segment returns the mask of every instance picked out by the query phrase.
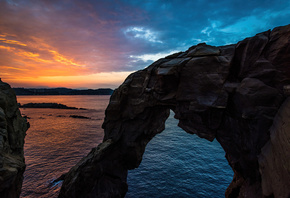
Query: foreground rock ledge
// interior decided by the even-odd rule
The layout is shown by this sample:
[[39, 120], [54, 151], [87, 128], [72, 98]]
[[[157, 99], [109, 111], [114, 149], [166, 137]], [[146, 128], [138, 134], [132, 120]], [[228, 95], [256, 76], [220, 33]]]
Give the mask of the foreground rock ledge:
[[9, 85], [0, 80], [0, 198], [15, 198], [20, 196], [23, 178], [23, 174], [25, 169], [24, 152], [23, 150], [24, 146], [24, 139], [29, 125], [25, 119], [21, 115], [16, 101], [16, 97], [14, 92]]
[[[290, 127], [284, 123], [289, 121], [289, 105], [284, 103], [289, 96], [290, 74], [290, 25], [263, 32], [233, 45], [216, 47], [202, 44], [189, 48], [186, 52], [182, 52], [171, 55], [157, 61], [145, 69], [131, 74], [119, 88], [114, 91], [106, 111], [106, 116], [103, 125], [105, 133], [103, 143], [94, 149], [66, 174], [59, 197], [124, 197], [127, 191], [127, 171], [138, 167], [141, 162], [146, 145], [155, 135], [163, 131], [171, 108], [175, 113], [175, 118], [179, 120], [178, 126], [187, 132], [212, 141], [215, 137], [226, 152], [226, 158], [234, 172], [234, 177], [232, 182], [225, 193], [226, 197], [253, 197], [257, 198], [266, 196], [285, 197], [290, 197], [289, 179], [289, 139]], [[274, 181], [280, 181], [278, 187]]]

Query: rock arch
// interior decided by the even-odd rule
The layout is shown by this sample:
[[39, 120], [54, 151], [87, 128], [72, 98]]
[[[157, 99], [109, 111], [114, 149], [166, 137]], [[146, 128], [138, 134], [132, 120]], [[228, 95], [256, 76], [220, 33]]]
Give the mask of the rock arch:
[[226, 192], [226, 197], [263, 197], [263, 195], [275, 195], [273, 190], [263, 191], [261, 172], [259, 170], [259, 156], [263, 147], [270, 139], [270, 128], [281, 105], [288, 96], [287, 86], [290, 82], [290, 26], [276, 28], [244, 40], [235, 45], [216, 47], [203, 44], [193, 46], [186, 51], [171, 55], [157, 61], [145, 69], [136, 72], [130, 75], [120, 87], [114, 91], [106, 111], [106, 115], [103, 126], [105, 133], [103, 143], [94, 149], [66, 174], [59, 197], [124, 197], [127, 191], [127, 170], [137, 168], [141, 162], [146, 144], [157, 134], [164, 130], [164, 124], [169, 114], [170, 109], [174, 111], [175, 118], [179, 120], [178, 126], [187, 132], [212, 141], [215, 137], [226, 152], [226, 157], [235, 174], [232, 182]]

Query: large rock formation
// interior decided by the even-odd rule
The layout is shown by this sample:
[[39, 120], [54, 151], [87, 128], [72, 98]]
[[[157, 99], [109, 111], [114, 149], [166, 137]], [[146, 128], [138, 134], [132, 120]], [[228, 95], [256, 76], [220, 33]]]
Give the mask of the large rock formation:
[[283, 103], [283, 104], [276, 115], [272, 126], [270, 130], [270, 139], [262, 149], [262, 151], [259, 157], [259, 165], [260, 171], [262, 178], [262, 184], [263, 194], [269, 196], [273, 194], [277, 197], [289, 197], [290, 193], [290, 145], [289, 147], [290, 141], [290, 97]]
[[[289, 150], [290, 146], [289, 135], [289, 100], [285, 100], [289, 95], [290, 75], [290, 25], [263, 32], [233, 45], [216, 47], [207, 45], [203, 43], [190, 48], [185, 52], [177, 53], [158, 60], [145, 69], [131, 74], [119, 88], [114, 91], [106, 111], [106, 116], [103, 125], [105, 133], [103, 142], [69, 171], [64, 180], [59, 197], [124, 197], [127, 191], [127, 170], [137, 168], [141, 162], [146, 145], [154, 136], [162, 131], [170, 109], [175, 112], [175, 118], [179, 120], [178, 126], [187, 132], [212, 141], [215, 137], [226, 152], [226, 158], [234, 172], [234, 178], [226, 192], [226, 197], [261, 197], [265, 196], [290, 197], [289, 184]], [[273, 121], [276, 115], [274, 126]]]
[[4, 83], [0, 80], [0, 198], [16, 198], [20, 196], [21, 188], [23, 179], [23, 175], [25, 168], [24, 153], [23, 149], [24, 143], [24, 138], [29, 125], [25, 119], [21, 115], [16, 101], [16, 97], [14, 92], [8, 84]]

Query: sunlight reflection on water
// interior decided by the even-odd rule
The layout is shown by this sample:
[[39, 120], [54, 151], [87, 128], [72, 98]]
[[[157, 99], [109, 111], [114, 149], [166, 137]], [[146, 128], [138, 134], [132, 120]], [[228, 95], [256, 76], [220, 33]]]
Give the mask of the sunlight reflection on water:
[[[52, 102], [61, 103], [71, 107], [86, 108], [89, 110], [40, 109], [21, 109], [22, 114], [28, 116], [31, 127], [27, 132], [25, 143], [25, 155], [27, 167], [24, 175], [24, 179], [21, 198], [51, 198], [56, 197], [61, 186], [61, 182], [54, 185], [51, 182], [67, 171], [73, 166], [94, 147], [95, 147], [102, 141], [103, 135], [103, 131], [101, 125], [103, 121], [105, 109], [109, 101], [109, 96], [18, 96], [18, 102], [25, 104], [31, 102], [37, 103], [46, 102]], [[129, 191], [125, 197], [224, 197], [225, 190], [231, 181], [233, 173], [224, 157], [224, 152], [219, 144], [215, 141], [211, 143], [194, 135], [187, 134], [177, 126], [177, 122], [171, 114], [166, 123], [166, 130], [154, 138], [148, 145], [141, 164], [139, 168], [129, 172], [128, 179]], [[79, 119], [68, 117], [71, 115], [79, 115], [92, 118], [90, 119]]]
[[[56, 197], [62, 183], [51, 187], [51, 182], [67, 171], [91, 150], [91, 148], [95, 147], [102, 141], [103, 133], [101, 126], [104, 116], [104, 111], [109, 101], [109, 96], [18, 96], [18, 103], [25, 104], [31, 102], [35, 103], [50, 102], [62, 103], [68, 106], [80, 108], [86, 108], [90, 110], [41, 109], [20, 108], [21, 113], [29, 117], [29, 121], [31, 126], [27, 133], [25, 140], [25, 158], [27, 167], [24, 175], [24, 179], [21, 197], [33, 198], [44, 197]], [[92, 118], [90, 119], [79, 119], [68, 117], [71, 115], [79, 115]]]

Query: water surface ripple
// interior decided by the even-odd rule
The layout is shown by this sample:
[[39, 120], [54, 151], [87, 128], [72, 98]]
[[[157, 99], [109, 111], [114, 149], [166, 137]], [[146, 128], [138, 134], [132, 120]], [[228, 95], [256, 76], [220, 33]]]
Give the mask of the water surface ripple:
[[[22, 114], [28, 116], [31, 127], [27, 132], [25, 140], [25, 149], [26, 168], [21, 196], [23, 198], [53, 198], [57, 196], [61, 186], [61, 183], [54, 184], [51, 182], [62, 174], [66, 172], [93, 148], [97, 146], [102, 140], [103, 136], [103, 131], [101, 125], [103, 121], [105, 109], [109, 101], [109, 96], [18, 96], [18, 101], [22, 104], [30, 103], [51, 102], [61, 103], [69, 106], [89, 109], [87, 110], [43, 109], [20, 109]], [[127, 198], [168, 197], [193, 197], [197, 198], [210, 197], [224, 197], [224, 193], [226, 188], [232, 180], [233, 173], [224, 156], [225, 154], [218, 142], [210, 142], [199, 138], [195, 135], [188, 134], [181, 129], [177, 127], [177, 121], [173, 117], [173, 112], [166, 122], [166, 129], [162, 133], [157, 135], [147, 146], [143, 156], [143, 160], [139, 168], [134, 170], [129, 171], [128, 178], [129, 191], [126, 196]], [[79, 115], [92, 118], [90, 119], [81, 119], [68, 117], [71, 115]]]

